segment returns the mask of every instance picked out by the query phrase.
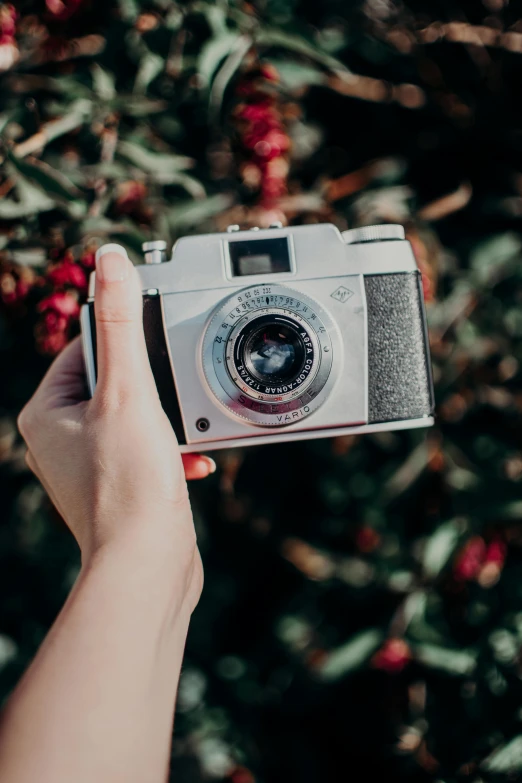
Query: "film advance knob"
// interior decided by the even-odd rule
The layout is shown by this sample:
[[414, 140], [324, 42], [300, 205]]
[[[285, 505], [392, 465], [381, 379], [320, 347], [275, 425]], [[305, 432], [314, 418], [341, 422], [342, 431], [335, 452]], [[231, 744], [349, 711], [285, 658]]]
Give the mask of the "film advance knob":
[[163, 240], [156, 240], [142, 243], [142, 251], [143, 249], [146, 264], [158, 264], [166, 261], [166, 251], [167, 243]]
[[346, 244], [350, 244], [370, 242], [386, 241], [393, 240], [405, 240], [405, 235], [404, 226], [395, 224], [381, 224], [383, 225], [366, 226], [356, 228], [342, 232], [342, 236]]

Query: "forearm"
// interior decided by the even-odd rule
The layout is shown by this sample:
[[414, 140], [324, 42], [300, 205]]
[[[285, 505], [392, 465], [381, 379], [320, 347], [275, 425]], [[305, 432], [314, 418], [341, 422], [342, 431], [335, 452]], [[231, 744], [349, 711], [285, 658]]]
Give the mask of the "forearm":
[[144, 783], [161, 783], [167, 775], [175, 697], [190, 613], [179, 598], [183, 593], [182, 575], [172, 574], [167, 550], [157, 558], [139, 547], [125, 552], [105, 552], [84, 568], [74, 589], [44, 644], [7, 705], [0, 729], [0, 779], [5, 783], [71, 783]]

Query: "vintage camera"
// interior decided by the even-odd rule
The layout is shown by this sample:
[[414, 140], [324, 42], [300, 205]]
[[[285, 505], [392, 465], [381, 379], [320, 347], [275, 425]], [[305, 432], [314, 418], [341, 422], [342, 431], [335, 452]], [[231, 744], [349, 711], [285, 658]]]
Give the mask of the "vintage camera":
[[[166, 242], [145, 243], [145, 264], [138, 267], [143, 289], [144, 325], [149, 357], [162, 405], [174, 429], [183, 452], [428, 426], [433, 424], [433, 394], [426, 323], [420, 276], [402, 225], [382, 225], [357, 228], [342, 233], [332, 224], [287, 227], [276, 224], [267, 229], [240, 230], [239, 226], [230, 226], [226, 233], [184, 237], [176, 241], [170, 262], [165, 259]], [[91, 300], [82, 310], [81, 320], [89, 388], [92, 394], [96, 383], [95, 307]]]

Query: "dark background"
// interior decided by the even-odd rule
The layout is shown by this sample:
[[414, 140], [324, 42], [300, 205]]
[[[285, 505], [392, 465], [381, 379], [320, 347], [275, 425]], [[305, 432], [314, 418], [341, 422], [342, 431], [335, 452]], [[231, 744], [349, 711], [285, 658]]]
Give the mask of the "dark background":
[[15, 428], [16, 416], [59, 348], [77, 332], [77, 311], [98, 244], [119, 240], [138, 262], [141, 241], [241, 225], [332, 221], [341, 228], [384, 221], [404, 223], [423, 274], [432, 345], [438, 415], [435, 429], [217, 452], [218, 473], [190, 489], [205, 569], [205, 591], [193, 618], [180, 690], [173, 754], [173, 782], [308, 783], [327, 781], [517, 781], [522, 771], [522, 578], [522, 467], [521, 306], [522, 128], [521, 124], [522, 24], [519, 5], [502, 0], [461, 3], [417, 3], [272, 0], [256, 3], [74, 0], [27, 2], [0, 6], [0, 119], [2, 171], [0, 185], [0, 694], [7, 696], [43, 639], [79, 570], [77, 547], [23, 460], [23, 446]]

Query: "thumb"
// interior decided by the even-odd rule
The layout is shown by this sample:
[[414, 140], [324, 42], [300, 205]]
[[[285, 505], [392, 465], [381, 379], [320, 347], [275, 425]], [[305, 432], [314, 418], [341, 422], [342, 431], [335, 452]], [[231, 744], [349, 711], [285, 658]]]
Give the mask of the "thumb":
[[155, 387], [146, 348], [143, 327], [143, 308], [141, 288], [137, 272], [130, 261], [124, 248], [116, 244], [108, 244], [101, 247], [96, 253], [95, 305], [97, 352], [97, 388], [103, 394], [113, 395], [119, 398], [143, 389], [148, 393]]

